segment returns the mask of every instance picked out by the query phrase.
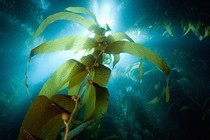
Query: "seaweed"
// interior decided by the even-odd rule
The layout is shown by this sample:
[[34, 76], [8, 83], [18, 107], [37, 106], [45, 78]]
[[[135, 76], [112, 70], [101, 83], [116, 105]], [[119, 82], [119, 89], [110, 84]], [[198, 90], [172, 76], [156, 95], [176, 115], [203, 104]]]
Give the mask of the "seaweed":
[[[139, 77], [142, 77], [142, 59], [145, 59], [157, 66], [167, 77], [166, 96], [166, 102], [168, 102], [170, 96], [169, 92], [168, 79], [170, 73], [170, 69], [165, 61], [158, 55], [149, 49], [141, 45], [136, 43], [126, 34], [122, 32], [113, 33], [107, 36], [105, 34], [106, 32], [111, 30], [107, 23], [103, 28], [98, 23], [94, 14], [90, 11], [82, 7], [66, 7], [67, 12], [60, 12], [46, 18], [40, 25], [34, 35], [35, 38], [42, 33], [49, 24], [59, 20], [70, 20], [78, 23], [94, 34], [94, 37], [84, 36], [69, 36], [45, 42], [31, 50], [28, 62], [28, 64], [34, 55], [67, 50], [94, 50], [91, 54], [82, 57], [79, 61], [72, 59], [69, 60], [59, 67], [44, 84], [38, 96], [29, 109], [26, 115], [21, 128], [18, 139], [22, 139], [26, 131], [30, 134], [41, 139], [55, 139], [62, 128], [65, 127], [64, 140], [68, 139], [69, 135], [74, 128], [91, 120], [95, 121], [100, 120], [107, 111], [108, 105], [108, 99], [109, 93], [106, 87], [110, 77], [111, 69], [103, 65], [104, 59], [103, 54], [113, 55], [114, 60], [113, 63], [113, 68], [120, 60], [120, 53], [128, 53], [132, 55], [140, 57], [141, 61], [139, 68]], [[57, 94], [58, 91], [65, 88], [68, 88], [68, 95]], [[81, 14], [90, 16], [93, 20], [88, 19], [79, 14]], [[28, 84], [26, 80], [26, 87], [28, 90]]]

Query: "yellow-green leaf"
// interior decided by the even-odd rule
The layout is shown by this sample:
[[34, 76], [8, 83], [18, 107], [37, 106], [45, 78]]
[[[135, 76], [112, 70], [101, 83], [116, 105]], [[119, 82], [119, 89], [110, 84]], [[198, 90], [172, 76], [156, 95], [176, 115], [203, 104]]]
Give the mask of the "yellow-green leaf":
[[142, 67], [143, 63], [142, 65], [143, 61], [142, 63], [142, 58], [141, 58], [139, 66], [139, 73], [138, 74], [139, 78], [142, 78], [143, 68]]
[[160, 101], [160, 97], [158, 96], [155, 97], [149, 101], [148, 102], [144, 102], [145, 105], [152, 105], [158, 103]]
[[43, 43], [32, 50], [30, 54], [30, 58], [29, 59], [35, 55], [40, 54], [53, 52], [65, 50], [78, 50], [87, 49], [91, 49], [98, 46], [97, 42], [95, 40], [86, 36], [68, 36], [70, 37], [65, 37], [53, 40]]
[[93, 55], [86, 55], [88, 56], [83, 56], [80, 60], [81, 63], [87, 66], [91, 67], [94, 63], [96, 59], [95, 59]]
[[94, 75], [93, 82], [98, 84], [99, 85], [103, 87], [107, 87], [106, 86], [109, 80], [111, 72], [111, 70], [105, 66], [100, 64], [98, 67], [94, 67], [94, 71], [95, 71]]
[[82, 95], [81, 98], [79, 106], [77, 112], [76, 119], [82, 121], [86, 121], [93, 113], [95, 109], [96, 101], [96, 92], [95, 87], [91, 84], [87, 84], [85, 91]]
[[89, 15], [93, 20], [97, 23], [96, 17], [94, 13], [93, 13], [89, 10], [83, 7], [69, 7], [65, 9], [65, 10], [76, 13], [85, 14]]
[[94, 119], [92, 120], [96, 121], [102, 118], [103, 115], [107, 112], [108, 106], [108, 101], [109, 93], [107, 88], [102, 87], [95, 83], [93, 83], [94, 86], [96, 90], [96, 106], [95, 110], [90, 119], [90, 120]]
[[131, 38], [126, 34], [122, 32], [115, 32], [117, 33], [113, 33], [109, 35], [108, 35], [106, 39], [108, 43], [112, 43], [116, 41], [125, 40], [127, 40], [131, 42], [135, 42], [131, 39], [133, 38]]
[[114, 68], [116, 64], [120, 61], [120, 54], [114, 54], [116, 55], [112, 55], [114, 56], [113, 67]]
[[169, 67], [165, 61], [158, 55], [152, 51], [150, 49], [146, 48], [140, 44], [135, 43], [126, 41], [116, 41], [108, 46], [105, 51], [107, 53], [119, 54], [120, 53], [128, 53], [133, 55], [138, 56], [145, 59], [149, 61], [155, 65], [167, 75], [169, 75], [170, 71]]
[[76, 95], [77, 96], [80, 89], [80, 87], [85, 79], [86, 75], [87, 77], [88, 72], [86, 71], [84, 71], [80, 73], [75, 76], [69, 81], [68, 90], [68, 95]]
[[39, 94], [40, 95], [44, 95], [50, 98], [52, 96], [67, 83], [70, 79], [83, 71], [85, 71], [85, 65], [84, 65], [77, 61], [72, 59], [73, 60], [70, 60], [65, 63], [58, 68], [46, 82], [42, 88]]
[[78, 23], [86, 28], [91, 32], [98, 34], [102, 33], [101, 32], [101, 30], [99, 26], [94, 22], [81, 16], [80, 15], [68, 12], [60, 12], [55, 14], [54, 14], [47, 17], [40, 25], [34, 35], [35, 38], [39, 36], [45, 29], [48, 25], [58, 20], [70, 20]]

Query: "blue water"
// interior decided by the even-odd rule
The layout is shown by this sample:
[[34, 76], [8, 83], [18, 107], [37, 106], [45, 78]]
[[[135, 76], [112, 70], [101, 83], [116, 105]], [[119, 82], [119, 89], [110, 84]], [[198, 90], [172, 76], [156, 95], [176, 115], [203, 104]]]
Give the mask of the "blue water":
[[[97, 137], [102, 138], [109, 137], [114, 140], [113, 135], [118, 136], [124, 139], [135, 140], [155, 140], [210, 139], [210, 92], [210, 74], [209, 49], [210, 41], [209, 36], [200, 41], [191, 31], [183, 37], [181, 29], [175, 30], [173, 36], [169, 36], [163, 35], [164, 31], [163, 27], [159, 28], [158, 24], [163, 24], [165, 17], [170, 17], [171, 21], [180, 19], [172, 14], [179, 14], [185, 18], [196, 21], [200, 16], [200, 20], [209, 26], [209, 20], [204, 17], [209, 17], [210, 13], [204, 3], [204, 7], [201, 12], [196, 9], [196, 2], [165, 2], [162, 0], [155, 1], [137, 0], [108, 0], [104, 1], [94, 0], [79, 0], [75, 1], [67, 0], [63, 1], [57, 0], [39, 0], [41, 1], [30, 0], [26, 1], [22, 0], [14, 0], [8, 1], [4, 0], [0, 0], [0, 53], [1, 57], [0, 62], [0, 139], [4, 140], [17, 139], [18, 133], [25, 115], [32, 102], [38, 94], [43, 84], [55, 70], [67, 60], [72, 58], [79, 59], [79, 55], [75, 55], [70, 51], [34, 56], [27, 68], [28, 57], [31, 49], [45, 41], [68, 35], [75, 35], [88, 34], [88, 31], [79, 25], [71, 22], [59, 21], [49, 26], [38, 38], [34, 39], [33, 35], [41, 21], [51, 14], [62, 11], [69, 6], [80, 6], [88, 8], [95, 13], [99, 23], [102, 25], [108, 23], [113, 32], [124, 31], [133, 38], [135, 42], [139, 43], [159, 54], [168, 64], [171, 68], [171, 72], [169, 85], [171, 92], [171, 99], [169, 103], [164, 103], [165, 79], [164, 74], [156, 67], [147, 61], [143, 59], [143, 72], [149, 72], [140, 79], [138, 77], [138, 70], [129, 71], [135, 64], [139, 64], [140, 59], [128, 54], [121, 54], [121, 60], [114, 68], [107, 87], [110, 93], [109, 100], [109, 105], [107, 114], [101, 121], [102, 130]], [[159, 102], [155, 104], [144, 104], [153, 98], [162, 94], [163, 95]], [[29, 96], [26, 89], [24, 79], [26, 70], [28, 73], [28, 83], [31, 96]], [[178, 8], [180, 4], [185, 10], [177, 9], [177, 13], [172, 10], [171, 8]], [[82, 137], [91, 136], [87, 133], [83, 133], [78, 139], [82, 139]], [[192, 7], [196, 10], [187, 11], [188, 7]], [[152, 26], [158, 27], [153, 29]]]

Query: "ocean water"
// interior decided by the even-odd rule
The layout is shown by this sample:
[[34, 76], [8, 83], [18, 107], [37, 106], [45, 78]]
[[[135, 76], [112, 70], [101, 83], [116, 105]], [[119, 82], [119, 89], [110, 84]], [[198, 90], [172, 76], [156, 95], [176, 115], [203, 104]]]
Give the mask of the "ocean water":
[[[124, 53], [120, 54], [121, 58], [114, 68], [112, 68], [112, 63], [105, 65], [111, 68], [112, 72], [107, 86], [109, 93], [108, 111], [100, 121], [91, 129], [86, 130], [74, 138], [77, 139], [114, 139], [137, 140], [175, 140], [198, 139], [206, 140], [210, 139], [210, 72], [209, 74], [210, 66], [209, 52], [210, 40], [210, 12], [207, 5], [204, 1], [198, 1], [188, 0], [184, 1], [144, 0], [108, 0], [104, 1], [94, 0], [79, 0], [75, 1], [67, 0], [42, 0], [38, 1], [32, 0], [0, 0], [0, 53], [1, 57], [0, 62], [0, 139], [5, 140], [13, 140], [17, 139], [24, 117], [33, 101], [36, 99], [43, 85], [53, 72], [66, 61], [70, 59], [79, 59], [85, 52], [63, 51], [57, 53], [41, 54], [33, 57], [28, 65], [27, 64], [31, 49], [44, 42], [61, 37], [73, 35], [89, 35], [90, 33], [85, 28], [74, 22], [66, 21], [58, 21], [48, 26], [44, 32], [37, 38], [32, 38], [40, 23], [49, 15], [62, 11], [69, 6], [74, 7], [85, 7], [94, 13], [100, 25], [108, 24], [112, 30], [108, 34], [115, 32], [123, 32], [129, 35], [136, 43], [141, 44], [161, 56], [171, 69], [169, 82], [170, 92], [170, 101], [165, 103], [166, 76], [155, 65], [144, 59], [142, 61], [143, 74], [142, 78], [138, 78], [138, 66], [141, 58]], [[29, 96], [25, 83], [25, 72], [27, 72], [27, 82], [30, 92]], [[36, 125], [32, 119], [30, 125]], [[57, 139], [61, 139], [60, 134]]]

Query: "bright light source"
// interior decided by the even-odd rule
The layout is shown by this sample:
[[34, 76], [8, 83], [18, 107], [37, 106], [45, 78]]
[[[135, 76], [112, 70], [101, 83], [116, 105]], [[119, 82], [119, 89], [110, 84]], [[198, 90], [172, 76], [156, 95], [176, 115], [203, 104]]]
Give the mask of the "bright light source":
[[117, 5], [111, 0], [107, 0], [102, 2], [103, 3], [98, 3], [100, 2], [96, 0], [92, 0], [90, 3], [90, 7], [91, 11], [95, 14], [98, 22], [102, 27], [106, 24], [108, 24], [109, 25], [111, 29], [115, 29], [116, 27], [117, 21], [116, 21], [118, 14], [117, 16], [118, 11], [116, 9]]

